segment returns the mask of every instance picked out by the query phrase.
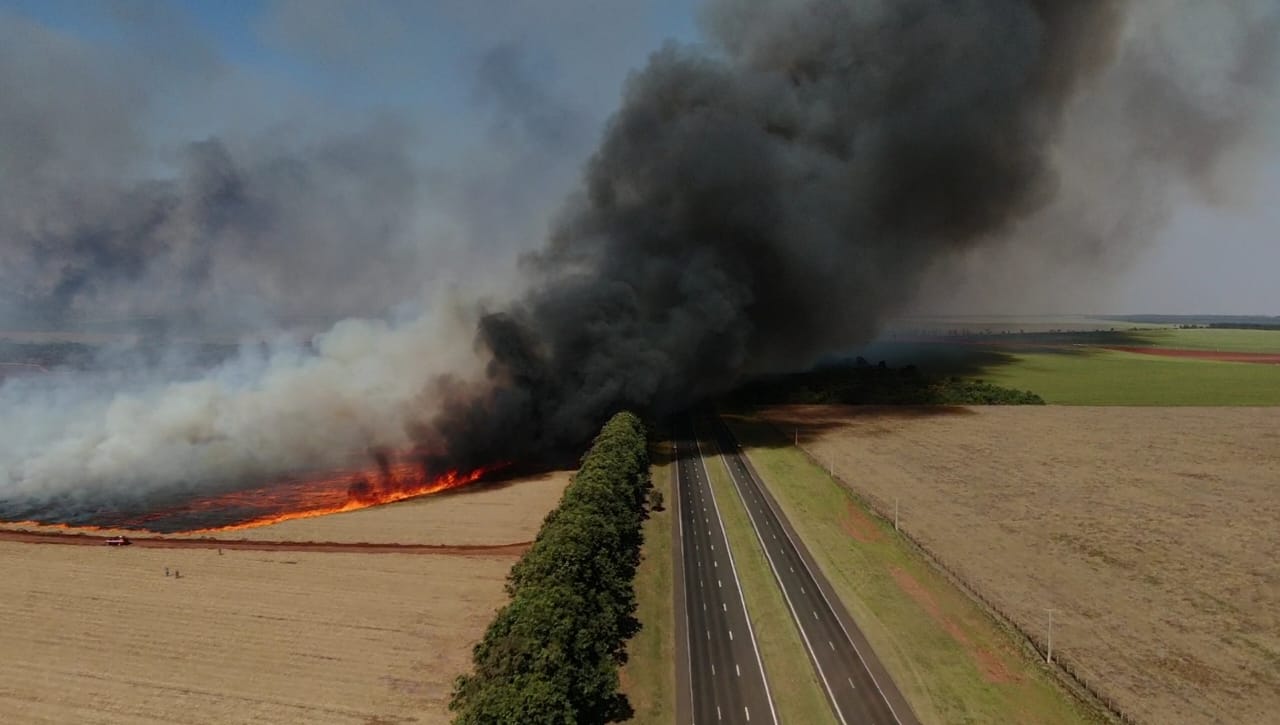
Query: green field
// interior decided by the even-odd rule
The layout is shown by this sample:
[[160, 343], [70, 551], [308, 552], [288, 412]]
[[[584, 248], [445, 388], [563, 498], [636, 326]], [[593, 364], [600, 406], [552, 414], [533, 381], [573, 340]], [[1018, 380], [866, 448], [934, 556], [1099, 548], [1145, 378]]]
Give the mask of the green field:
[[1144, 345], [1174, 349], [1208, 350], [1229, 352], [1280, 353], [1280, 330], [1222, 329], [1177, 329], [1145, 330], [1131, 335], [1139, 341], [1125, 344]]
[[1280, 365], [1220, 362], [1172, 358], [1104, 350], [1086, 349], [1074, 352], [1009, 352], [998, 362], [986, 364], [975, 371], [976, 376], [998, 385], [1036, 392], [1049, 404], [1092, 405], [1180, 406], [1185, 405], [1280, 405]]
[[[744, 504], [730, 481], [725, 467], [712, 443], [703, 443], [703, 452], [716, 502], [731, 549], [746, 605], [779, 721], [788, 723], [835, 724], [835, 719], [801, 639], [800, 635], [751, 524]], [[705, 430], [699, 430], [700, 440], [711, 441]]]
[[731, 416], [727, 421], [793, 524], [923, 723], [1101, 723], [1102, 718], [1063, 690], [1033, 655], [976, 604], [931, 567], [887, 524], [870, 517], [850, 493], [796, 449], [779, 440], [772, 428], [745, 418]]
[[[635, 712], [632, 722], [642, 725], [664, 725], [675, 721], [675, 677], [673, 599], [672, 525], [674, 493], [671, 489], [672, 463], [661, 463], [652, 468], [653, 487], [662, 493], [667, 507], [660, 511], [652, 511], [644, 527], [643, 559], [636, 572], [637, 617], [641, 623], [641, 630], [627, 643], [628, 661], [621, 673], [623, 688]], [[663, 444], [650, 455], [655, 462], [668, 460], [671, 455], [670, 444]]]

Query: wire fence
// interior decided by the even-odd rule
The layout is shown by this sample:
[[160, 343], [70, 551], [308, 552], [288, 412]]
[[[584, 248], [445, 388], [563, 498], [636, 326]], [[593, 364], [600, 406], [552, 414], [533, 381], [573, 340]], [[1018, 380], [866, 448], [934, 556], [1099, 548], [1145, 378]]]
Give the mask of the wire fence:
[[[1047, 639], [1021, 626], [1014, 617], [986, 596], [964, 576], [951, 566], [926, 544], [895, 521], [895, 505], [874, 495], [858, 489], [837, 473], [832, 465], [802, 445], [796, 444], [797, 448], [814, 464], [821, 468], [844, 487], [862, 506], [890, 525], [897, 523], [897, 533], [933, 567], [940, 572], [969, 597], [980, 604], [998, 623], [1009, 631], [1042, 660], [1047, 659]], [[1097, 679], [1085, 673], [1083, 664], [1059, 647], [1054, 654], [1050, 669], [1064, 686], [1078, 695], [1103, 707], [1112, 718], [1126, 725], [1136, 725], [1143, 721], [1099, 688]], [[781, 437], [791, 441], [791, 436], [777, 425], [769, 422], [770, 427]]]

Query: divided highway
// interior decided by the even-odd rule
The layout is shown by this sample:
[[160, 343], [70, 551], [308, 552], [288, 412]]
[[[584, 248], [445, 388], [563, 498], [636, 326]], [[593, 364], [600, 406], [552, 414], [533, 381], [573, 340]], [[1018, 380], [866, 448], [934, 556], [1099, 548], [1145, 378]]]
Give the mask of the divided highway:
[[691, 422], [682, 420], [675, 432], [677, 503], [679, 526], [678, 572], [683, 569], [684, 615], [685, 642], [676, 641], [677, 648], [687, 648], [687, 678], [681, 677], [680, 686], [688, 686], [689, 712], [678, 714], [696, 725], [723, 723], [765, 723], [776, 724], [777, 720], [768, 686], [716, 502]]
[[730, 431], [717, 416], [711, 416], [717, 444], [734, 485], [747, 508], [751, 522], [802, 636], [810, 657], [838, 720], [847, 725], [858, 723], [881, 725], [916, 725], [916, 718], [823, 575], [739, 448]]

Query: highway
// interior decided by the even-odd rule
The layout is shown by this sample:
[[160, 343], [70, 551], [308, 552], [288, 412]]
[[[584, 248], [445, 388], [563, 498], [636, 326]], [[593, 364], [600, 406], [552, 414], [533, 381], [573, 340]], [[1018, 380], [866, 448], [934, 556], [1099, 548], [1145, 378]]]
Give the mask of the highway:
[[730, 431], [717, 416], [712, 416], [715, 440], [735, 487], [745, 504], [755, 531], [789, 607], [834, 713], [839, 721], [848, 725], [859, 723], [879, 725], [916, 725], [918, 721], [810, 555], [738, 446]]
[[681, 720], [699, 725], [722, 723], [777, 723], [769, 689], [716, 502], [690, 420], [681, 421], [675, 431], [677, 503], [679, 525], [677, 577], [683, 569], [684, 615], [685, 640], [675, 646], [688, 648], [681, 655], [688, 677], [678, 677], [680, 687], [688, 686], [690, 692], [681, 694], [680, 700], [690, 703], [686, 713], [677, 713]]

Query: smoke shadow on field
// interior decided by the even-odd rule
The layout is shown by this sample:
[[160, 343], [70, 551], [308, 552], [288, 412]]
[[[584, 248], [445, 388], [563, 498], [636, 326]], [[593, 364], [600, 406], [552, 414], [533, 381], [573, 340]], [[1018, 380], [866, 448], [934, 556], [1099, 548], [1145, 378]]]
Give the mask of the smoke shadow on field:
[[901, 338], [877, 341], [850, 353], [845, 359], [860, 357], [870, 361], [885, 361], [888, 365], [897, 367], [912, 365], [930, 374], [972, 377], [990, 373], [1003, 366], [1015, 363], [1021, 354], [1048, 354], [1066, 356], [1084, 356], [1104, 347], [1139, 347], [1151, 345], [1153, 341], [1140, 330], [1108, 330], [1104, 331], [965, 334], [915, 338]]
[[[976, 415], [974, 411], [966, 407], [926, 405], [922, 406], [822, 405], [791, 404], [767, 407], [767, 418], [760, 409], [739, 408], [721, 410], [723, 419], [750, 424], [751, 429], [766, 429], [770, 434], [754, 436], [750, 441], [742, 440], [741, 444], [772, 449], [794, 447], [797, 443], [802, 446], [818, 441], [828, 433], [841, 430], [853, 423], [866, 423], [877, 420], [892, 420], [896, 421], [945, 417], [964, 417]], [[868, 435], [877, 435], [881, 432], [868, 425], [862, 425], [859, 429]]]

